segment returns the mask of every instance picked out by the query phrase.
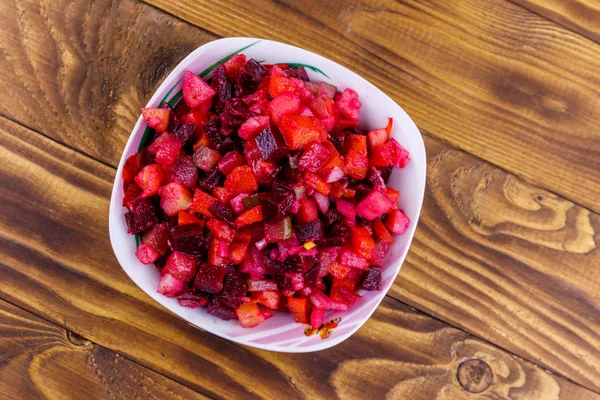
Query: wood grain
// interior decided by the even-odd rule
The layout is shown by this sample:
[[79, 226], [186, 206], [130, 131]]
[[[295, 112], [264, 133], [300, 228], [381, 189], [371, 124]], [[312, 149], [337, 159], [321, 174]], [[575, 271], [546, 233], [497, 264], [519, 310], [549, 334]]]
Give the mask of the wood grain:
[[2, 76], [0, 83], [0, 113], [29, 127], [50, 136], [107, 164], [116, 166], [129, 135], [143, 107], [173, 67], [198, 46], [217, 37], [190, 26], [149, 6], [132, 1], [97, 1], [9, 0], [0, 2], [0, 14], [6, 16], [0, 23], [0, 69]]
[[[432, 138], [426, 139], [432, 165], [424, 212], [415, 242], [392, 294], [415, 307], [426, 311], [590, 387], [597, 389], [600, 378], [598, 355], [593, 350], [598, 347], [598, 298], [594, 290], [600, 283], [598, 268], [598, 216], [549, 192], [536, 188]], [[104, 148], [119, 147], [102, 142], [124, 137], [137, 117], [136, 110], [151, 93], [151, 89], [185, 53], [146, 62], [148, 52], [158, 46], [165, 51], [183, 36], [191, 48], [212, 36], [144, 5], [127, 1], [109, 3], [98, 2], [80, 11], [77, 4], [69, 8], [75, 18], [94, 21], [101, 10], [109, 15], [111, 23], [99, 32], [71, 33], [67, 42], [84, 43], [97, 40], [107, 46], [112, 40], [130, 35], [130, 44], [122, 46], [121, 56], [84, 54], [97, 70], [106, 71], [104, 77], [123, 86], [112, 92], [116, 111], [98, 102], [103, 93], [89, 94], [96, 82], [81, 86], [94, 104], [63, 102], [79, 111], [67, 113], [65, 118], [99, 120], [98, 113], [109, 112], [120, 122], [98, 133], [75, 131], [50, 114], [36, 120], [30, 115], [18, 114], [16, 118], [97, 157], [115, 166], [119, 151], [93, 152], [91, 147]], [[95, 177], [70, 176], [76, 187], [68, 189], [81, 198], [77, 207], [67, 202], [74, 218], [61, 217], [61, 223], [71, 228], [61, 242], [38, 233], [39, 240], [52, 243], [47, 256], [57, 260], [69, 259], [69, 264], [88, 265], [92, 253], [97, 263], [83, 275], [104, 285], [115, 285], [113, 277], [114, 262], [109, 246], [98, 252], [93, 238], [107, 234], [105, 224], [89, 220], [107, 214], [107, 202], [88, 195], [107, 196], [113, 172], [109, 168], [95, 172]], [[407, 93], [416, 96], [417, 88], [433, 85], [416, 85], [416, 80], [407, 80], [407, 75], [378, 59], [360, 64], [368, 51], [356, 46], [369, 45], [363, 39], [347, 44], [347, 32], [336, 33], [336, 22], [328, 19], [328, 36], [348, 48], [348, 53], [334, 54], [330, 44], [306, 41], [307, 32], [295, 32], [297, 41], [340, 60], [384, 87], [384, 79], [395, 79], [400, 84], [387, 87], [398, 95]], [[5, 22], [18, 36], [29, 31], [21, 27], [30, 23], [39, 35], [48, 24], [55, 30], [62, 29], [62, 15], [48, 14], [47, 9], [60, 9], [59, 1], [51, 4], [19, 1], [16, 5], [25, 12], [22, 22], [14, 26]], [[35, 41], [8, 41], [15, 66], [34, 58], [36, 70], [52, 69], [53, 63], [45, 60], [63, 54], [58, 50], [33, 57], [40, 49]], [[292, 17], [299, 18], [312, 36], [323, 26], [316, 16], [312, 19], [285, 6], [267, 5], [292, 29], [297, 29]], [[202, 19], [208, 28], [219, 33], [235, 32], [236, 27], [251, 29], [244, 20], [222, 27], [224, 17], [235, 11], [223, 8], [221, 16]], [[32, 200], [54, 192], [47, 183], [38, 181], [28, 189], [32, 193], [13, 201], [15, 210], [21, 210], [24, 202], [33, 208]], [[24, 241], [38, 228], [33, 220], [27, 229], [11, 229], [6, 237], [18, 236]], [[59, 94], [45, 101], [54, 105], [68, 80], [44, 79]], [[282, 31], [281, 25], [267, 13], [256, 20], [273, 25], [272, 37]], [[150, 34], [141, 25], [153, 23], [152, 32], [161, 31], [150, 47], [144, 40]], [[120, 62], [126, 63], [127, 79], [109, 75]], [[122, 285], [116, 290], [134, 296], [139, 292], [130, 285]], [[27, 99], [27, 87], [15, 89], [12, 95]], [[87, 226], [81, 242], [69, 238]], [[52, 214], [64, 208], [59, 201], [51, 206]], [[144, 76], [148, 64], [161, 67]], [[94, 75], [85, 65], [80, 67], [91, 80]], [[42, 218], [48, 225], [53, 218], [43, 214]], [[183, 18], [199, 21], [198, 17], [185, 14]], [[68, 156], [66, 163], [83, 162]], [[383, 57], [392, 57], [389, 52], [376, 51]], [[46, 166], [47, 158], [41, 158], [37, 165]], [[177, 12], [192, 12], [183, 5]], [[13, 174], [17, 174], [21, 167], [15, 163]], [[322, 16], [331, 15], [331, 10], [322, 10]], [[213, 3], [217, 10], [226, 6]], [[79, 169], [93, 168], [84, 163]], [[331, 2], [335, 11], [341, 5]], [[127, 31], [128, 23], [137, 27]], [[137, 300], [148, 303], [144, 295]], [[61, 179], [51, 181], [63, 186]], [[473, 169], [462, 169], [462, 163]]]
[[12, 305], [0, 300], [0, 387], [1, 397], [6, 400], [39, 399], [156, 399], [208, 399], [182, 385], [178, 384], [111, 351], [86, 340], [75, 341], [72, 334], [63, 329]]
[[138, 362], [209, 396], [219, 398], [276, 398], [284, 393], [286, 398], [378, 398], [386, 396], [397, 399], [411, 392], [414, 399], [447, 398], [463, 398], [465, 394], [455, 375], [461, 362], [474, 357], [482, 359], [491, 367], [495, 377], [492, 386], [481, 396], [492, 398], [598, 399], [598, 395], [446, 324], [411, 309], [388, 297], [371, 320], [356, 334], [345, 342], [329, 350], [310, 354], [284, 354], [239, 347], [192, 327], [154, 303], [129, 280], [113, 258], [108, 239], [106, 220], [112, 170], [103, 165], [4, 119], [0, 118], [0, 187], [5, 201], [0, 204], [0, 251], [3, 256], [0, 266], [0, 297], [77, 333], [104, 347], [117, 351]]
[[600, 43], [600, 3], [595, 0], [510, 0], [549, 19], [558, 23], [590, 39]]
[[600, 121], [600, 78], [595, 71], [600, 70], [600, 46], [506, 0], [473, 0], [457, 1], [435, 0], [309, 1], [299, 2], [288, 0], [266, 3], [259, 0], [231, 2], [227, 1], [145, 0], [159, 8], [221, 36], [253, 36], [279, 40], [301, 46], [346, 65], [385, 91], [409, 113], [421, 129], [528, 180], [596, 211], [600, 211], [600, 141], [597, 126]]

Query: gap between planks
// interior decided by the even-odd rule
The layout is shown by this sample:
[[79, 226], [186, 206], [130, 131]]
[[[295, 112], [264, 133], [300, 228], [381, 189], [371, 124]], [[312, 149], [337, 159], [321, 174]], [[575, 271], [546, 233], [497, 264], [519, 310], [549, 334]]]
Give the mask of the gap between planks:
[[[527, 358], [522, 357], [503, 347], [450, 322], [442, 319], [402, 301], [390, 294], [386, 294], [386, 297], [395, 301], [410, 309], [414, 310], [427, 317], [440, 322], [450, 327], [454, 328], [496, 348], [517, 359], [521, 359], [572, 383], [593, 393], [600, 394], [600, 391], [598, 391], [583, 385], [567, 377], [553, 369], [549, 368]], [[40, 135], [62, 147], [67, 148], [88, 159], [107, 167], [116, 172], [116, 167], [101, 161], [79, 150], [65, 144], [43, 133], [29, 127], [4, 115], [0, 114], [1, 117], [36, 134]], [[216, 399], [209, 394], [192, 387], [183, 382], [169, 377], [149, 366], [142, 364], [135, 360], [120, 352], [106, 348], [116, 353], [131, 361], [157, 373], [166, 378], [213, 399]], [[79, 335], [85, 337], [71, 327], [48, 320], [45, 316], [41, 315], [36, 312], [26, 309], [14, 303], [0, 294], [0, 299], [31, 314], [35, 315], [52, 324]], [[428, 133], [421, 131], [421, 134], [444, 143], [448, 146], [457, 151], [468, 154], [487, 164], [494, 165], [486, 161], [481, 159], [451, 144]], [[223, 341], [249, 354], [254, 355], [244, 347], [233, 342], [219, 338], [214, 336], [215, 339]], [[509, 175], [515, 175], [495, 165], [493, 166]], [[91, 342], [98, 346], [105, 347], [95, 342]], [[562, 197], [553, 192], [558, 197]], [[549, 189], [543, 189], [550, 192]], [[585, 206], [579, 206], [585, 209]]]

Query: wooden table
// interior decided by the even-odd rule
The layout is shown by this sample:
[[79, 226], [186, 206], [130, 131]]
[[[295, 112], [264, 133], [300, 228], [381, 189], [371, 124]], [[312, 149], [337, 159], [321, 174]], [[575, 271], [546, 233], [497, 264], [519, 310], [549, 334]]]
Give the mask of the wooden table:
[[[600, 399], [600, 0], [352, 0], [348, 1], [102, 0], [1, 0], [0, 5], [1, 54], [0, 129], [0, 247], [0, 399], [191, 398], [430, 399], [512, 398], [517, 399]], [[369, 322], [347, 341], [327, 351], [296, 355], [272, 353], [236, 345], [192, 327], [156, 304], [128, 279], [116, 261], [108, 240], [107, 222], [109, 195], [119, 157], [140, 109], [173, 67], [196, 47], [223, 36], [257, 36], [291, 43], [321, 54], [353, 69], [392, 96], [414, 119], [424, 136], [428, 157], [428, 179], [423, 212], [410, 253], [390, 293]]]

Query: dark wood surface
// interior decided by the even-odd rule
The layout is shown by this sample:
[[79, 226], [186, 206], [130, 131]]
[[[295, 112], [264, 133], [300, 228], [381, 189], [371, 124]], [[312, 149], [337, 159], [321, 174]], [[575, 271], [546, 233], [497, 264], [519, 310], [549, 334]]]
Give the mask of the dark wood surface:
[[[600, 20], [581, 17], [575, 6], [595, 9], [592, 1], [549, 2], [496, 0], [449, 2], [438, 1], [298, 2], [196, 2], [151, 0], [149, 5], [131, 0], [82, 2], [27, 0], [0, 1], [2, 94], [0, 98], [0, 186], [1, 194], [0, 329], [9, 333], [0, 335], [0, 381], [20, 380], [6, 389], [9, 396], [59, 398], [78, 393], [75, 382], [91, 382], [93, 397], [174, 397], [271, 398], [285, 394], [292, 398], [468, 398], [600, 398], [600, 276], [599, 233], [600, 155], [598, 125], [600, 44], [593, 42]], [[194, 48], [217, 37], [237, 35], [258, 36], [294, 43], [343, 63], [382, 88], [409, 112], [424, 134], [428, 157], [428, 182], [422, 216], [408, 258], [387, 298], [372, 318], [354, 337], [330, 350], [308, 355], [276, 354], [235, 345], [194, 328], [162, 309], [130, 282], [114, 258], [107, 235], [108, 200], [117, 162], [140, 108], [172, 68]], [[458, 380], [459, 364], [471, 358], [483, 359], [495, 378], [487, 390], [475, 396], [476, 385]], [[83, 337], [81, 347], [65, 339], [65, 329]], [[103, 375], [112, 381], [126, 375], [120, 383], [107, 387]], [[48, 375], [35, 374], [43, 364]], [[80, 380], [64, 380], [75, 372]], [[473, 374], [464, 366], [462, 377]]]

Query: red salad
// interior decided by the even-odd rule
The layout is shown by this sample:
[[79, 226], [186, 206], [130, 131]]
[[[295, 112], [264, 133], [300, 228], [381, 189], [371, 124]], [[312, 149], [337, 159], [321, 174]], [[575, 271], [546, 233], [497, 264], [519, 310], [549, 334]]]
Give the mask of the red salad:
[[141, 240], [136, 255], [143, 264], [156, 264], [162, 275], [157, 290], [164, 296], [176, 298], [182, 306], [194, 308], [204, 306], [209, 314], [225, 320], [238, 319], [242, 327], [253, 327], [274, 316], [274, 310], [289, 311], [297, 322], [319, 328], [326, 310], [347, 310], [360, 297], [359, 290], [380, 290], [383, 260], [396, 234], [402, 234], [408, 227], [410, 220], [397, 206], [400, 193], [385, 185], [394, 167], [403, 168], [409, 161], [409, 154], [396, 140], [389, 138], [393, 122], [391, 118], [384, 127], [366, 132], [359, 127], [360, 99], [353, 89], [339, 90], [326, 82], [310, 82], [304, 68], [284, 65], [262, 65], [244, 55], [237, 55], [215, 69], [209, 84], [189, 70], [183, 78], [183, 100], [173, 107], [166, 103], [159, 108], [143, 108], [142, 113], [147, 125], [156, 131], [150, 144], [126, 160], [123, 171], [125, 218], [129, 234], [139, 234]]

